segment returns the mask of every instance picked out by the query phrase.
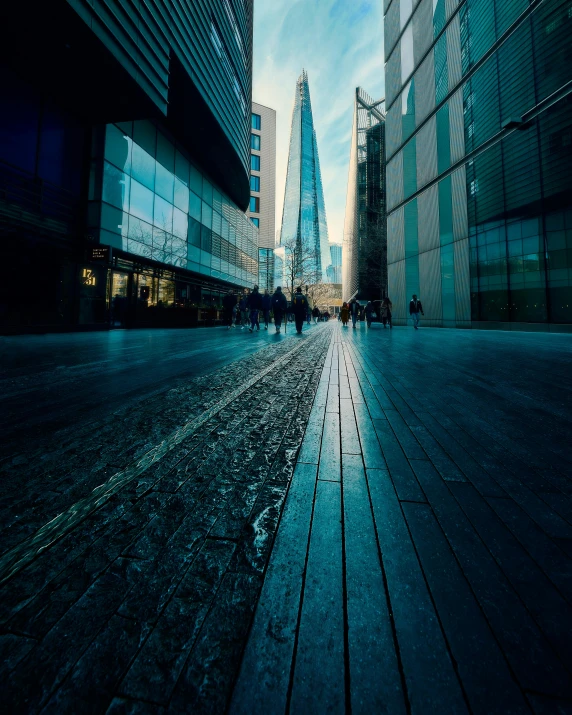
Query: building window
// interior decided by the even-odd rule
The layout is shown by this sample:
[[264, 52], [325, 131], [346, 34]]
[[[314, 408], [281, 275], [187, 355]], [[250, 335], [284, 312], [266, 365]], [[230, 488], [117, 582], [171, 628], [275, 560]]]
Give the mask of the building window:
[[260, 131], [261, 129], [261, 116], [257, 114], [253, 113], [252, 114], [252, 129], [254, 129]]
[[250, 185], [251, 191], [260, 192], [260, 177], [258, 176], [254, 176], [254, 175], [250, 177]]
[[259, 218], [255, 217], [251, 217], [251, 220], [254, 225], [258, 228], [259, 228]]
[[251, 213], [259, 213], [260, 211], [260, 199], [259, 197], [251, 196], [250, 199], [250, 205], [249, 209]]
[[260, 156], [255, 155], [251, 155], [251, 170], [258, 171], [260, 171]]
[[260, 136], [258, 135], [251, 134], [251, 149], [257, 150], [260, 151]]

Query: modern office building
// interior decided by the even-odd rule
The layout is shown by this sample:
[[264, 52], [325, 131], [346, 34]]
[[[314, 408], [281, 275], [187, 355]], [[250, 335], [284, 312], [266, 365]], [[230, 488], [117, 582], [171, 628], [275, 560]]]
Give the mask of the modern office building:
[[273, 290], [274, 280], [275, 213], [276, 209], [276, 111], [263, 105], [252, 102], [250, 176], [250, 204], [247, 214], [258, 228], [259, 234], [259, 285], [261, 289]]
[[394, 305], [394, 322], [405, 323], [409, 296], [416, 292], [424, 302], [425, 324], [440, 326], [567, 330], [572, 322], [572, 170], [572, 1], [566, 0], [525, 1], [521, 0], [384, 0], [385, 38], [388, 269], [389, 293]]
[[330, 243], [330, 264], [327, 269], [327, 278], [329, 283], [342, 284], [342, 259], [343, 257], [342, 244]]
[[374, 100], [358, 86], [355, 93], [354, 110], [344, 230], [344, 257], [342, 269], [343, 299], [347, 301], [354, 297], [360, 300], [378, 300], [384, 296], [387, 288], [387, 244], [386, 221], [385, 156], [385, 116], [381, 108], [384, 99]]
[[2, 111], [0, 115], [0, 230], [3, 252], [0, 286], [0, 322], [6, 331], [41, 325], [44, 329], [125, 324], [193, 324], [200, 309], [219, 304], [221, 295], [232, 287], [249, 286], [258, 280], [258, 231], [245, 214], [250, 198], [252, 35], [252, 0], [196, 0], [191, 13], [183, 0], [158, 0], [153, 3], [113, 3], [108, 0], [55, 0], [47, 4], [24, 1], [3, 8], [3, 42], [0, 48]]
[[285, 247], [296, 245], [311, 266], [305, 279], [315, 283], [327, 280], [326, 271], [330, 261], [327, 224], [316, 136], [314, 128], [307, 72], [303, 71], [297, 80], [291, 130], [280, 244]]

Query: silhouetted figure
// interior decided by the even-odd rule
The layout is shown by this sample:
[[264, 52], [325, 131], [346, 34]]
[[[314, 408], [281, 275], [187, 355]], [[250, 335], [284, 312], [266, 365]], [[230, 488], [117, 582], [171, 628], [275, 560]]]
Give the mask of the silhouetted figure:
[[275, 327], [276, 325], [276, 333], [280, 333], [282, 320], [287, 309], [287, 301], [285, 295], [283, 294], [280, 286], [278, 286], [271, 299], [271, 307], [273, 312]]
[[418, 300], [417, 295], [413, 294], [412, 299], [409, 305], [409, 312], [412, 318], [413, 322], [414, 329], [418, 329], [420, 318], [420, 314], [424, 316], [423, 308], [420, 300]]

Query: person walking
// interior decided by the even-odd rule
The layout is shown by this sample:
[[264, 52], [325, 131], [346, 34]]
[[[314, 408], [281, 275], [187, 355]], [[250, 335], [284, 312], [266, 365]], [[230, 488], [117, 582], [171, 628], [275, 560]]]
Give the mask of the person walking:
[[384, 328], [385, 330], [387, 322], [389, 324], [389, 328], [392, 329], [392, 303], [388, 296], [386, 296], [382, 299], [381, 306], [381, 316]]
[[253, 332], [254, 328], [260, 329], [259, 320], [259, 312], [263, 307], [263, 301], [257, 285], [255, 285], [248, 298], [247, 302], [250, 313], [250, 324], [249, 331]]
[[297, 333], [301, 335], [304, 321], [307, 317], [308, 305], [307, 299], [302, 292], [302, 288], [299, 286], [296, 290], [292, 300], [292, 308], [294, 315]]
[[271, 306], [274, 318], [274, 322], [276, 329], [275, 333], [280, 333], [282, 320], [287, 309], [287, 301], [285, 295], [283, 294], [280, 286], [278, 286], [271, 298]]
[[349, 308], [347, 303], [345, 302], [344, 301], [341, 309], [340, 312], [340, 318], [343, 326], [346, 327], [348, 322], [349, 316]]
[[424, 316], [423, 308], [420, 300], [418, 300], [417, 295], [413, 294], [412, 299], [409, 305], [409, 312], [412, 318], [413, 322], [414, 329], [418, 329], [420, 318], [420, 314]]
[[237, 328], [240, 324], [241, 317], [241, 314], [238, 302], [233, 307], [232, 311], [233, 321], [233, 326]]
[[237, 302], [236, 295], [232, 292], [225, 295], [222, 302], [223, 304], [223, 308], [224, 322], [227, 327], [227, 329], [231, 329], [233, 326], [233, 309]]
[[352, 298], [349, 304], [349, 309], [352, 321], [353, 327], [356, 330], [356, 323], [358, 319], [360, 310], [360, 305], [356, 299], [357, 298]]
[[265, 325], [265, 330], [268, 330], [270, 320], [271, 300], [271, 296], [266, 288], [262, 297], [262, 306], [263, 314]]
[[314, 323], [317, 323], [319, 318], [320, 318], [320, 311], [318, 307], [314, 307], [312, 311], [312, 316], [314, 320]]
[[365, 315], [367, 327], [369, 328], [371, 327], [373, 310], [373, 305], [371, 301], [368, 301], [365, 307]]
[[239, 302], [240, 319], [241, 323], [241, 329], [245, 329], [248, 325], [248, 303], [247, 305], [248, 296], [244, 293]]

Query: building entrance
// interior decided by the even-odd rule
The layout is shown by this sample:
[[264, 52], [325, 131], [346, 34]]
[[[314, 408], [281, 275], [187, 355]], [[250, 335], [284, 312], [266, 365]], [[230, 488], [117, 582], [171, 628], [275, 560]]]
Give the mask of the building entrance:
[[127, 318], [130, 301], [130, 288], [132, 280], [132, 275], [128, 273], [123, 273], [112, 271], [110, 285], [110, 323], [111, 327], [125, 327]]

